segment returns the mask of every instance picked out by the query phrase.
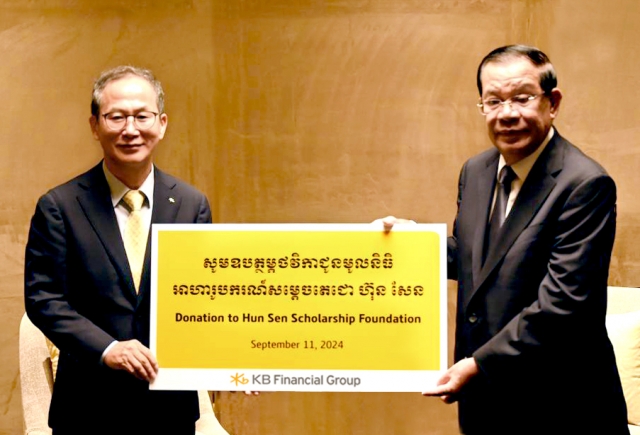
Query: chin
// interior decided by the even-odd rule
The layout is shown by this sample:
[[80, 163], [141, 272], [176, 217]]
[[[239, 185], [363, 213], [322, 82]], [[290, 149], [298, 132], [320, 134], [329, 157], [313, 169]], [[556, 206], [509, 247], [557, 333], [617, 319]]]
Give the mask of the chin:
[[148, 156], [135, 156], [129, 155], [127, 156], [118, 156], [117, 158], [113, 159], [116, 164], [124, 166], [138, 166], [148, 164], [150, 160]]
[[496, 146], [501, 154], [506, 157], [506, 156], [510, 156], [519, 160], [529, 155], [534, 152], [536, 148], [528, 141], [524, 142], [519, 141], [514, 143], [497, 142]]
[[150, 155], [146, 149], [138, 149], [133, 152], [123, 152], [117, 153], [116, 158], [124, 162], [142, 162], [148, 159]]

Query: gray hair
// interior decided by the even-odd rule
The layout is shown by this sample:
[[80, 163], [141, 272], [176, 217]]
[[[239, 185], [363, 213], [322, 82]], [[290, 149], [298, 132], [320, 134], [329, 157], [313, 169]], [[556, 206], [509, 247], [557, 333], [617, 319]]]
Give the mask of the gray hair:
[[154, 89], [157, 98], [156, 100], [159, 112], [164, 114], [164, 92], [161, 83], [158, 81], [150, 70], [129, 65], [123, 65], [104, 71], [94, 83], [92, 95], [91, 108], [92, 115], [97, 118], [100, 114], [100, 108], [102, 93], [107, 84], [113, 81], [129, 76], [136, 76], [144, 79], [150, 83]]

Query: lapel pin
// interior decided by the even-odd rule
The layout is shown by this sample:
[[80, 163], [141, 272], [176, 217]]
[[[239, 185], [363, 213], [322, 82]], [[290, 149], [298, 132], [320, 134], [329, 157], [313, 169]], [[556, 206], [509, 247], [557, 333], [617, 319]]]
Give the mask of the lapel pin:
[[169, 197], [169, 202], [174, 203], [175, 203], [175, 201], [173, 197]]

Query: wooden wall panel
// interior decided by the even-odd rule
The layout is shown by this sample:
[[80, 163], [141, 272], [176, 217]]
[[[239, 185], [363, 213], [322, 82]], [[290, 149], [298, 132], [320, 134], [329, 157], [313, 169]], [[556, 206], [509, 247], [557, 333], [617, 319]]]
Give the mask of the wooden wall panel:
[[637, 43], [640, 38], [640, 3], [617, 0], [606, 6], [597, 1], [590, 0], [581, 3], [578, 9], [572, 1], [563, 1], [555, 6], [557, 17], [554, 24], [548, 28], [550, 50], [561, 76], [561, 87], [565, 93], [558, 124], [563, 134], [572, 139], [587, 153], [597, 159], [612, 175], [618, 186], [618, 208], [617, 231], [609, 283], [617, 285], [640, 287], [640, 250], [636, 242], [640, 232], [640, 202], [638, 192], [640, 184], [640, 110], [638, 86], [640, 82], [640, 49]]
[[[480, 54], [504, 40], [505, 31], [496, 34], [497, 16], [508, 13], [507, 2], [491, 2], [496, 6], [454, 7], [457, 2], [442, 2], [440, 7], [429, 6], [430, 2], [340, 2], [338, 7], [329, 7], [332, 2], [278, 2], [240, 2], [215, 11], [214, 32], [216, 73], [219, 77], [218, 111], [215, 154], [218, 165], [217, 187], [229, 191], [242, 200], [233, 203], [217, 196], [217, 218], [223, 221], [258, 222], [363, 222], [392, 212], [425, 220], [450, 219], [455, 205], [447, 190], [434, 187], [456, 184], [459, 166], [466, 156], [485, 146], [482, 119], [475, 110], [476, 93], [473, 76]], [[436, 206], [423, 207], [426, 200]]]
[[[0, 194], [0, 311], [3, 321], [0, 339], [0, 434], [19, 434], [21, 422], [17, 356], [17, 329], [22, 311], [22, 267], [28, 223], [39, 194], [97, 162], [101, 151], [90, 135], [88, 123], [91, 81], [102, 69], [126, 62], [153, 68], [166, 87], [169, 130], [157, 153], [157, 165], [197, 185], [210, 197], [215, 222], [365, 222], [392, 213], [425, 222], [452, 222], [458, 172], [465, 159], [489, 146], [482, 117], [476, 113], [475, 69], [482, 56], [499, 45], [518, 42], [537, 45], [549, 54], [557, 68], [565, 96], [557, 125], [562, 133], [600, 161], [616, 179], [619, 188], [618, 231], [611, 273], [612, 285], [640, 285], [640, 252], [633, 241], [640, 232], [640, 204], [635, 194], [639, 179], [640, 108], [635, 90], [640, 69], [639, 31], [640, 5], [634, 0], [440, 0], [174, 0], [133, 2], [122, 0], [5, 0], [0, 3], [0, 93], [4, 109], [0, 121], [0, 172], [4, 186]], [[455, 408], [415, 394], [329, 394], [269, 393], [256, 397], [221, 392], [216, 405], [222, 422], [234, 435], [269, 434], [417, 434], [449, 435], [457, 433]], [[449, 287], [452, 302], [456, 287]]]

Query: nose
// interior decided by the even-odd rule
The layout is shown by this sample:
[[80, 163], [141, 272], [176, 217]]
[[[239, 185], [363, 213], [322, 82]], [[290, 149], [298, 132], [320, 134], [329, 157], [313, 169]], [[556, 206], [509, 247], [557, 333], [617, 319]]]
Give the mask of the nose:
[[519, 111], [515, 109], [513, 104], [511, 100], [507, 100], [503, 102], [502, 101], [501, 106], [498, 110], [498, 115], [501, 117], [515, 117], [519, 116]]
[[130, 135], [134, 135], [139, 133], [139, 131], [135, 123], [135, 115], [131, 115], [126, 117], [126, 121], [124, 131], [125, 133]]

